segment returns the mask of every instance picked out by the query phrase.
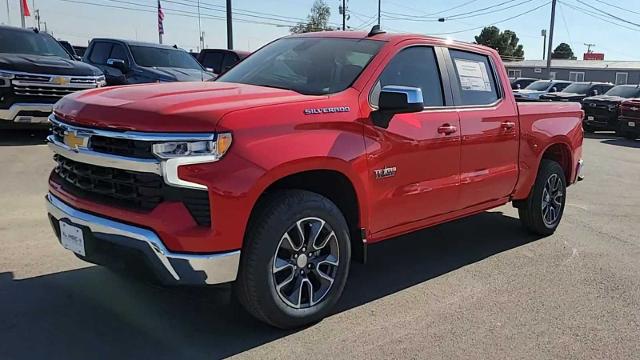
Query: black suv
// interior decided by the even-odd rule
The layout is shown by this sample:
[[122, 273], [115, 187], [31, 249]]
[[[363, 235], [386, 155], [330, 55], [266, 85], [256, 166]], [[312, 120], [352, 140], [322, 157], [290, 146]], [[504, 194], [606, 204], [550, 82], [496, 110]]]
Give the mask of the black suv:
[[618, 121], [620, 104], [627, 99], [640, 97], [640, 85], [619, 85], [614, 87], [603, 95], [588, 97], [583, 100], [583, 109], [585, 113], [585, 117], [583, 123], [583, 129], [587, 132], [592, 132], [596, 130], [618, 130]]
[[101, 71], [97, 68], [75, 60], [51, 35], [32, 29], [26, 29], [4, 26], [0, 26], [0, 127], [9, 128], [29, 127], [38, 124], [47, 124], [47, 118], [51, 114], [53, 104], [65, 95], [80, 90], [99, 87], [105, 84], [105, 79]]
[[540, 100], [581, 102], [585, 97], [592, 96], [602, 95], [615, 86], [610, 83], [588, 82], [575, 82], [570, 85], [560, 92], [545, 94], [540, 97]]
[[108, 85], [120, 85], [159, 82], [192, 81], [204, 81], [212, 79], [213, 75], [207, 71], [186, 51], [170, 46], [124, 40], [99, 38], [92, 40], [83, 57], [83, 61], [96, 66], [104, 71]]

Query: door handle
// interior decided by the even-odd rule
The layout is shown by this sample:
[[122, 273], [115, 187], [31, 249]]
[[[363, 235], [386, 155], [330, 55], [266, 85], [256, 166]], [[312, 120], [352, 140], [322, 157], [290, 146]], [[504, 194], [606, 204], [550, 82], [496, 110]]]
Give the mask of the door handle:
[[515, 126], [515, 122], [507, 121], [506, 121], [501, 124], [501, 125], [503, 129], [508, 130], [512, 130]]
[[440, 126], [437, 131], [441, 134], [449, 135], [454, 133], [457, 132], [457, 127], [449, 124], [444, 124]]

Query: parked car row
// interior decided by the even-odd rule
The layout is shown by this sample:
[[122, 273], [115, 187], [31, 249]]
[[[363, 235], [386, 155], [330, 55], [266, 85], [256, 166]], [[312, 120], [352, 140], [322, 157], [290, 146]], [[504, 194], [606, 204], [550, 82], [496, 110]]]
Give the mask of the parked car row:
[[12, 128], [31, 127], [37, 124], [47, 125], [47, 119], [52, 110], [52, 105], [64, 96], [76, 91], [111, 85], [122, 85], [146, 83], [184, 81], [206, 81], [211, 80], [232, 67], [247, 56], [248, 52], [228, 50], [205, 49], [199, 54], [197, 59], [178, 47], [133, 41], [104, 38], [93, 39], [87, 47], [73, 46], [67, 41], [57, 40], [48, 34], [37, 30], [5, 26], [0, 26], [0, 128]]
[[619, 135], [631, 139], [640, 138], [640, 85], [615, 85], [610, 83], [592, 82], [573, 82], [561, 80], [538, 80], [527, 78], [511, 79], [511, 85], [516, 99], [520, 101], [550, 101], [581, 102], [585, 115], [583, 127], [586, 132], [593, 132], [597, 130], [604, 130], [615, 131]]

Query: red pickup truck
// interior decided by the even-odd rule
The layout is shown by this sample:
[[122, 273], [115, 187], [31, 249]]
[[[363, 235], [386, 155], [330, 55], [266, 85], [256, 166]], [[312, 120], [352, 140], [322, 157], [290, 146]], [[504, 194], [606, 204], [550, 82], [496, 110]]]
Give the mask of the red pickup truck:
[[49, 218], [60, 243], [84, 260], [110, 267], [137, 267], [148, 270], [166, 284], [215, 284], [232, 282], [240, 302], [257, 318], [280, 328], [298, 327], [326, 317], [338, 300], [345, 285], [351, 260], [365, 261], [367, 245], [513, 202], [526, 229], [541, 235], [553, 234], [562, 216], [568, 187], [580, 178], [583, 131], [581, 125], [583, 114], [578, 103], [515, 103], [507, 74], [496, 51], [485, 47], [416, 35], [398, 35], [376, 32], [327, 32], [285, 37], [263, 47], [214, 82], [151, 84], [97, 89], [70, 95], [58, 102], [50, 119], [53, 131], [48, 140], [57, 165], [50, 176], [47, 200]]

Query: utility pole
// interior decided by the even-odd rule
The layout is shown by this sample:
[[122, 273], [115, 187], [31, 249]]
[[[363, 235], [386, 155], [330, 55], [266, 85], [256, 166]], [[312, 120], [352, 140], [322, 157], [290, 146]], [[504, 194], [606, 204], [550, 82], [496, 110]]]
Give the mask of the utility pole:
[[541, 36], [543, 36], [543, 45], [542, 60], [545, 60], [546, 56], [546, 45], [547, 31], [546, 29], [542, 29], [541, 32]]
[[232, 12], [232, 7], [231, 0], [226, 0], [226, 7], [227, 29], [227, 46], [229, 50], [233, 50], [233, 45]]
[[377, 21], [377, 25], [380, 26], [381, 22], [381, 0], [378, 0], [378, 8]]
[[587, 46], [587, 53], [592, 53], [591, 48], [596, 46], [596, 44], [588, 43], [584, 43], [585, 46]]
[[44, 32], [47, 33], [48, 33], [47, 24], [47, 22], [45, 21], [43, 22], [44, 26]]
[[557, 0], [552, 0], [552, 6], [550, 24], [549, 40], [547, 50], [547, 56], [546, 73], [547, 79], [551, 79], [551, 56], [552, 52], [553, 40], [555, 20], [555, 12], [556, 8]]
[[203, 40], [203, 33], [201, 28], [201, 24], [200, 5], [200, 0], [198, 0], [197, 3], [198, 24], [198, 29], [200, 41], [200, 50], [204, 49]]
[[342, 0], [342, 5], [340, 8], [340, 14], [342, 14], [342, 31], [345, 31], [346, 29], [346, 11], [347, 13], [346, 6], [346, 0]]
[[9, 0], [6, 0], [7, 17], [7, 25], [11, 25], [10, 22], [10, 13]]

